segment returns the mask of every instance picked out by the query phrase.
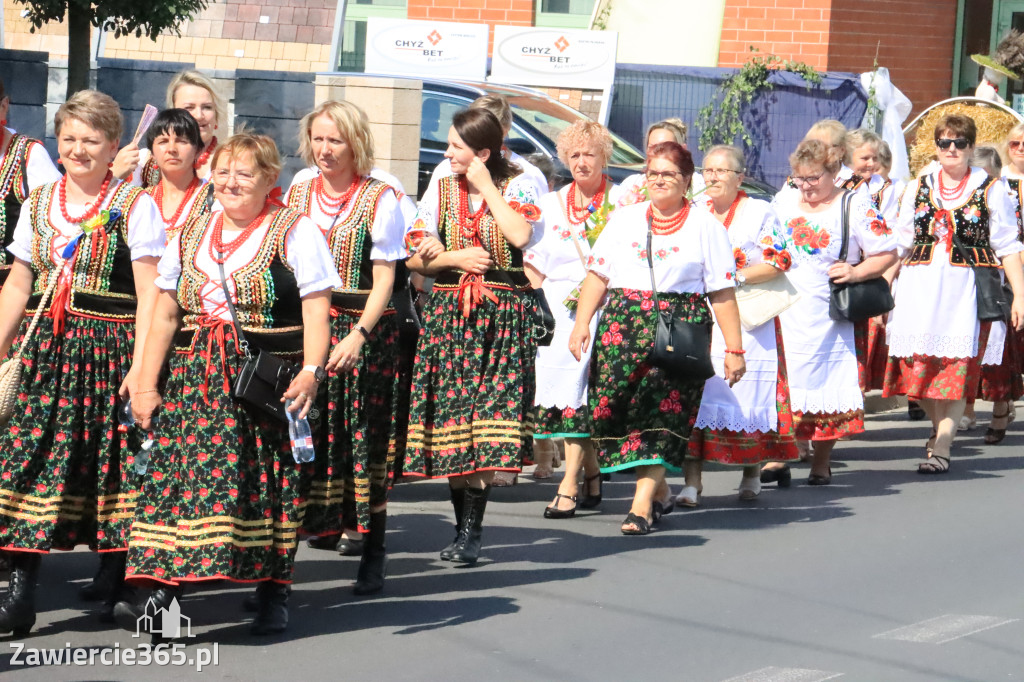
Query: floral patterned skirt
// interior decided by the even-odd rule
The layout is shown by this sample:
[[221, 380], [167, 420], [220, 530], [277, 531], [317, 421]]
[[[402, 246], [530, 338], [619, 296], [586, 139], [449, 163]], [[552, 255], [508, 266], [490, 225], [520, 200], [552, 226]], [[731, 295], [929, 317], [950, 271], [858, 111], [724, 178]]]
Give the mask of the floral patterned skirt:
[[839, 413], [806, 413], [794, 412], [793, 416], [795, 424], [795, 438], [799, 440], [822, 441], [838, 440], [844, 437], [864, 433], [864, 413], [862, 409]]
[[[390, 449], [393, 438], [394, 391], [398, 358], [394, 352], [399, 337], [395, 314], [381, 317], [362, 349], [359, 363], [353, 371], [342, 374], [332, 373], [318, 395], [319, 410], [322, 417], [312, 484], [303, 522], [304, 530], [319, 535], [339, 534], [343, 527], [342, 519], [354, 518], [359, 532], [369, 532], [370, 508], [386, 503], [393, 473], [394, 451]], [[342, 313], [332, 319], [332, 348], [349, 334], [359, 317]]]
[[868, 319], [854, 324], [854, 337], [861, 391], [878, 390], [883, 389], [888, 355], [888, 347], [885, 340], [886, 330], [886, 315]]
[[468, 317], [463, 315], [454, 290], [434, 289], [424, 308], [421, 333], [414, 364], [408, 434], [402, 475], [433, 478], [464, 475], [487, 470], [519, 471], [532, 452], [531, 431], [535, 384], [534, 369], [536, 346], [533, 336], [533, 320], [528, 293], [494, 288], [497, 304], [486, 297], [472, 308]]
[[977, 355], [972, 358], [953, 358], [929, 356], [916, 354], [912, 357], [889, 357], [886, 369], [883, 396], [904, 395], [911, 399], [972, 400], [976, 398], [981, 378], [981, 360], [984, 356], [991, 325], [987, 321], [980, 324]]
[[538, 439], [565, 438], [588, 438], [591, 433], [591, 421], [587, 406], [582, 406], [578, 409], [568, 407], [564, 408], [536, 406], [535, 409], [533, 438]]
[[[655, 341], [656, 320], [651, 292], [631, 289], [611, 289], [597, 329], [588, 388], [588, 402], [592, 420], [592, 431], [602, 472], [612, 472], [647, 465], [662, 465], [674, 472], [681, 469], [689, 438], [697, 415], [705, 381], [676, 381], [648, 361]], [[685, 294], [659, 293], [661, 310], [670, 310], [673, 316], [696, 323], [711, 324], [711, 313], [703, 294]]]
[[778, 357], [775, 402], [778, 419], [778, 429], [774, 431], [754, 432], [704, 428], [693, 429], [690, 439], [687, 454], [687, 459], [697, 459], [729, 466], [751, 466], [770, 461], [780, 462], [797, 460], [799, 455], [794, 436], [794, 422], [790, 407], [790, 396], [780, 321], [776, 318], [774, 324]]
[[250, 411], [230, 395], [230, 388], [242, 364], [230, 326], [199, 329], [193, 354], [175, 353], [171, 358], [162, 411], [158, 414], [157, 437], [131, 529], [127, 570], [127, 578], [173, 584], [218, 579], [246, 582], [269, 580], [291, 583], [298, 535], [313, 465], [293, 462], [287, 425]]
[[997, 365], [982, 365], [980, 372], [980, 384], [977, 395], [983, 400], [990, 401], [1015, 401], [1024, 395], [1024, 383], [1021, 376], [1021, 340], [1021, 335], [1008, 326], [1004, 347], [1003, 361]]
[[[140, 443], [134, 433], [119, 434], [117, 416], [119, 387], [128, 371], [133, 352], [134, 323], [112, 322], [67, 315], [62, 335], [54, 338], [52, 318], [43, 316], [22, 356], [22, 380], [11, 420], [0, 431], [0, 549], [44, 552], [70, 549], [83, 544], [100, 551], [125, 550], [128, 542], [128, 530], [138, 494], [133, 476], [121, 466], [131, 464], [131, 453]], [[21, 344], [29, 319], [24, 320], [12, 351]]]

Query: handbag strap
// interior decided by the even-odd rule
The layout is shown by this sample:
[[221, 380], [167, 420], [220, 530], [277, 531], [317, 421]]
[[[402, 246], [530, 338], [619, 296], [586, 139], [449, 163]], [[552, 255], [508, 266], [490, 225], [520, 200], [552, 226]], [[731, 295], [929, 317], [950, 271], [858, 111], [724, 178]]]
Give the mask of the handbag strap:
[[649, 269], [652, 288], [652, 296], [654, 303], [656, 314], [660, 314], [660, 306], [654, 274], [653, 268], [652, 251], [653, 227], [653, 210], [648, 215], [647, 247], [646, 252]]
[[[570, 220], [564, 204], [559, 202], [561, 212], [566, 221], [566, 224], [572, 236], [572, 240], [585, 273], [587, 269], [586, 260], [578, 241], [578, 236], [573, 224]], [[569, 184], [570, 191], [573, 184]], [[583, 224], [586, 225], [586, 219]]]
[[23, 351], [27, 343], [34, 333], [50, 298], [60, 277], [60, 270], [63, 268], [63, 260], [61, 266], [53, 271], [46, 288], [43, 293], [35, 313], [19, 347], [11, 359], [16, 361], [20, 361]]
[[233, 325], [238, 341], [238, 345], [247, 360], [253, 359], [248, 341], [245, 336], [239, 323], [236, 309], [226, 282], [226, 277], [222, 261], [217, 262], [221, 281], [221, 285], [225, 295], [227, 305], [231, 314]]
[[845, 190], [841, 200], [842, 218], [841, 216], [842, 234], [841, 250], [836, 262], [844, 262], [847, 260], [849, 241], [850, 208], [852, 203], [852, 196], [853, 192], [850, 190]]

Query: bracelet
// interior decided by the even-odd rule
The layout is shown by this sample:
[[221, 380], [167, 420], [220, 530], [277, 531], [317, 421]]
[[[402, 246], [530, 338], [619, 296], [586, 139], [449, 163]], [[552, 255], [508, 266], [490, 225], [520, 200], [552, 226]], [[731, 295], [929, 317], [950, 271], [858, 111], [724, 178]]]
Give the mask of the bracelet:
[[159, 390], [154, 388], [155, 389], [148, 389], [139, 391], [135, 391], [135, 395], [139, 395], [151, 393], [159, 393]]
[[736, 350], [726, 349], [725, 352], [726, 353], [738, 355], [744, 355], [746, 351], [744, 350]]
[[359, 325], [355, 325], [352, 330], [359, 332], [363, 336], [364, 340], [369, 340], [369, 334], [366, 329]]

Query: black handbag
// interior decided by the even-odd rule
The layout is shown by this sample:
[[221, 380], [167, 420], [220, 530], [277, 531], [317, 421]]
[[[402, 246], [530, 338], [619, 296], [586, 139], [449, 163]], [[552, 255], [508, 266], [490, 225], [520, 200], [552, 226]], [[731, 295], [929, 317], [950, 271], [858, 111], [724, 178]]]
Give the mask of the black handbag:
[[[829, 315], [832, 320], [858, 322], [887, 313], [896, 307], [889, 282], [882, 276], [860, 282], [839, 284], [830, 281]], [[845, 262], [848, 254], [849, 239], [850, 207], [854, 192], [847, 190], [841, 199], [842, 217], [842, 244], [837, 262]]]
[[395, 289], [392, 294], [391, 300], [396, 316], [397, 323], [402, 334], [418, 335], [422, 326], [413, 298], [413, 290], [410, 284], [400, 289]]
[[555, 329], [555, 320], [543, 290], [538, 288], [530, 290], [530, 294], [533, 300], [534, 322], [534, 330], [533, 335], [536, 342], [537, 346], [549, 346], [553, 340]]
[[647, 256], [650, 271], [654, 309], [657, 316], [654, 347], [650, 357], [651, 363], [662, 369], [673, 378], [679, 380], [705, 381], [715, 374], [710, 354], [711, 340], [711, 323], [694, 323], [672, 316], [670, 312], [661, 312], [651, 257], [653, 236], [652, 219], [648, 217]]
[[954, 245], [974, 273], [977, 310], [977, 317], [979, 321], [1006, 321], [1010, 319], [1012, 298], [1012, 292], [1003, 281], [999, 268], [993, 267], [980, 267], [972, 260], [955, 232], [955, 225], [951, 225], [949, 229], [953, 229], [952, 238]]
[[[288, 422], [285, 406], [281, 399], [291, 383], [300, 371], [299, 367], [268, 352], [251, 347], [243, 332], [237, 316], [236, 309], [226, 282], [223, 264], [218, 262], [222, 285], [238, 341], [238, 346], [244, 355], [245, 359], [232, 387], [233, 396], [247, 405], [283, 422]], [[310, 418], [316, 419], [311, 410]]]

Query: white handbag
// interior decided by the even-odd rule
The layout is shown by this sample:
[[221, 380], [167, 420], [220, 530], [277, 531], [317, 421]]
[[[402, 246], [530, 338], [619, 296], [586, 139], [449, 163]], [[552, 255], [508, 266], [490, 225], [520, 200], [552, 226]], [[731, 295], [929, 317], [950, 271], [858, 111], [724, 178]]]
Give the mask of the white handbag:
[[768, 322], [793, 305], [799, 300], [800, 295], [784, 273], [781, 273], [767, 282], [749, 285], [736, 289], [735, 294], [739, 310], [741, 324], [744, 330], [750, 331]]

